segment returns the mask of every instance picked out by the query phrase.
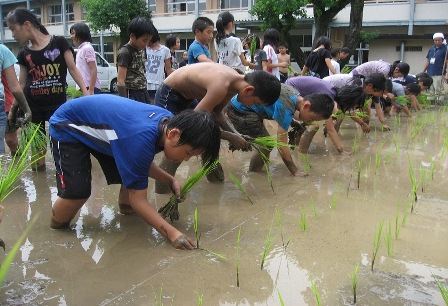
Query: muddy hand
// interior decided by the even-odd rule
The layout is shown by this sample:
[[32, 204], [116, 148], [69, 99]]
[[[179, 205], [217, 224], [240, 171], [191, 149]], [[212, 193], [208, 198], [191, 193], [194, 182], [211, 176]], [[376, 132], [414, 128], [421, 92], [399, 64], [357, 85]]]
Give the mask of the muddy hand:
[[390, 131], [391, 129], [387, 124], [383, 124], [382, 126], [382, 130], [385, 131]]
[[243, 137], [244, 136], [240, 135], [234, 134], [232, 138], [231, 145], [229, 146], [231, 149], [232, 150], [238, 150], [242, 149], [243, 151], [249, 149], [250, 145]]
[[175, 248], [177, 249], [188, 250], [192, 250], [196, 248], [196, 245], [190, 238], [183, 234], [179, 235], [174, 241], [171, 241], [171, 245]]
[[294, 176], [299, 177], [307, 177], [308, 175], [308, 174], [302, 171], [298, 170], [294, 175]]

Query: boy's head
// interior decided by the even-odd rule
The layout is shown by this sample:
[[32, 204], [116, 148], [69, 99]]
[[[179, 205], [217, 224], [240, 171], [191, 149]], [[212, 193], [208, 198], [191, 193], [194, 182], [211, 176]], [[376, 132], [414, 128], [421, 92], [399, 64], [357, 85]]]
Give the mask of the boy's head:
[[341, 58], [340, 55], [341, 52], [339, 51], [342, 49], [338, 48], [332, 48], [330, 52], [332, 58], [336, 60], [339, 60]]
[[221, 131], [218, 125], [212, 117], [211, 114], [204, 111], [185, 110], [173, 117], [169, 118], [165, 125], [166, 129], [165, 131], [166, 139], [164, 146], [164, 151], [165, 155], [168, 159], [180, 162], [188, 159], [193, 156], [201, 155], [203, 162], [213, 162], [217, 160], [219, 155]]
[[410, 70], [410, 66], [406, 63], [402, 62], [398, 60], [399, 61], [395, 61], [391, 67], [391, 71], [390, 76], [394, 78], [405, 77], [408, 75]]
[[421, 91], [421, 89], [418, 83], [410, 83], [412, 84], [408, 84], [405, 88], [405, 94], [408, 95], [419, 95]]
[[305, 123], [310, 123], [314, 121], [319, 121], [328, 119], [331, 115], [333, 111], [334, 107], [334, 101], [329, 95], [321, 93], [314, 93], [301, 98], [299, 98], [303, 100], [301, 104], [301, 109], [299, 109], [299, 119]]
[[242, 103], [248, 106], [258, 104], [271, 105], [275, 103], [278, 98], [280, 94], [281, 83], [275, 76], [265, 71], [260, 70], [249, 73], [244, 76], [244, 80], [249, 84], [239, 91], [238, 92], [238, 100]]
[[426, 73], [423, 72], [416, 75], [417, 82], [420, 86], [421, 90], [426, 90], [430, 88], [433, 82], [433, 80], [431, 76], [427, 73]]
[[345, 59], [351, 55], [351, 50], [347, 47], [343, 47], [342, 49], [341, 47], [340, 54], [340, 59]]
[[286, 42], [280, 42], [278, 45], [278, 52], [283, 55], [287, 53], [288, 49], [288, 46]]
[[213, 38], [214, 26], [214, 22], [210, 19], [206, 17], [198, 17], [193, 23], [192, 27], [192, 31], [195, 35], [195, 39], [197, 40], [204, 45], [208, 45], [212, 40]]
[[188, 51], [184, 51], [182, 56], [183, 60], [187, 61], [188, 59]]
[[169, 34], [166, 39], [165, 44], [167, 48], [176, 50], [180, 49], [180, 38], [175, 34]]
[[376, 97], [380, 97], [382, 96], [385, 89], [386, 78], [385, 77], [382, 73], [372, 73], [369, 77], [365, 78], [365, 79], [363, 83], [363, 87], [365, 94], [372, 95]]
[[128, 32], [130, 36], [130, 44], [137, 49], [141, 50], [147, 46], [152, 37], [156, 33], [156, 29], [153, 24], [151, 20], [145, 17], [138, 16], [132, 19], [128, 27]]
[[71, 26], [69, 31], [71, 35], [71, 38], [75, 45], [79, 45], [85, 42], [92, 42], [92, 40], [90, 30], [88, 26], [84, 23], [75, 23], [75, 24]]
[[335, 100], [338, 104], [338, 108], [344, 112], [349, 111], [347, 110], [358, 108], [362, 108], [364, 104], [366, 99], [364, 91], [361, 86], [351, 85], [347, 85], [337, 90], [337, 94]]
[[155, 29], [155, 31], [150, 40], [150, 45], [153, 44], [155, 44], [159, 42], [160, 41], [160, 37], [157, 29]]

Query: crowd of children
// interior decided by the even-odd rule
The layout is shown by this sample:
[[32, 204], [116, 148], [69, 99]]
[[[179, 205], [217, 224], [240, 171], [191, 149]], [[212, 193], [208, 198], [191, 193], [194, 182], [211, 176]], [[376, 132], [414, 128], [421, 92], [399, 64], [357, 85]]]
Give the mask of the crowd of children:
[[[152, 22], [145, 17], [136, 17], [129, 24], [129, 41], [119, 49], [117, 57], [119, 96], [107, 95], [92, 95], [100, 92], [96, 69], [95, 55], [91, 42], [90, 29], [84, 24], [76, 24], [69, 28], [73, 42], [78, 48], [75, 65], [72, 50], [64, 37], [51, 35], [32, 13], [26, 9], [18, 8], [7, 15], [6, 22], [15, 39], [24, 46], [16, 57], [21, 69], [18, 83], [12, 67], [16, 60], [8, 49], [0, 45], [0, 67], [15, 99], [8, 113], [8, 132], [13, 134], [17, 125], [17, 108], [21, 108], [24, 113], [23, 122], [32, 121], [45, 129], [45, 121], [49, 122], [50, 145], [55, 165], [58, 197], [53, 206], [50, 226], [57, 229], [69, 227], [71, 221], [90, 196], [91, 190], [91, 155], [97, 159], [109, 184], [121, 184], [118, 202], [122, 214], [137, 213], [172, 243], [175, 248], [192, 249], [196, 244], [160, 217], [147, 200], [148, 176], [156, 180], [156, 193], [165, 193], [170, 191], [179, 197], [181, 184], [175, 177], [177, 167], [192, 156], [202, 156], [203, 163], [217, 161], [221, 138], [227, 140], [232, 150], [249, 150], [248, 139], [270, 135], [263, 124], [264, 119], [277, 121], [277, 140], [297, 147], [304, 155], [320, 126], [307, 124], [318, 121], [325, 121], [325, 134], [329, 136], [340, 155], [351, 155], [343, 147], [338, 131], [342, 118], [336, 115], [354, 111], [366, 112], [367, 118], [352, 117], [365, 134], [370, 132], [370, 109], [374, 108], [383, 129], [388, 130], [385, 115], [403, 110], [408, 115], [421, 109], [416, 95], [433, 84], [429, 74], [421, 73], [414, 78], [408, 77], [410, 65], [400, 62], [370, 61], [355, 68], [348, 74], [341, 74], [339, 61], [351, 55], [348, 49], [331, 49], [330, 41], [326, 36], [318, 39], [299, 76], [293, 71], [287, 43], [281, 42], [279, 31], [272, 28], [265, 31], [262, 40], [255, 34], [249, 34], [242, 40], [234, 35], [235, 20], [230, 12], [221, 12], [216, 22], [217, 34], [214, 38], [215, 23], [207, 17], [198, 17], [191, 27], [196, 39], [183, 54], [183, 60], [179, 64], [174, 53], [181, 47], [178, 35], [168, 35], [165, 46], [160, 43], [160, 37]], [[82, 93], [86, 96], [66, 103], [65, 80], [67, 71], [72, 75]], [[288, 146], [277, 148], [284, 163], [293, 176], [307, 176], [295, 164]], [[260, 171], [264, 163], [258, 153], [254, 153], [250, 161], [249, 171]], [[211, 181], [224, 181], [223, 169], [219, 166], [207, 177]], [[41, 158], [32, 169], [45, 171], [45, 160]], [[165, 153], [159, 166], [153, 163], [154, 156], [161, 151]], [[17, 149], [16, 138], [9, 136], [12, 152]], [[6, 129], [6, 119], [0, 117], [0, 134]], [[217, 61], [213, 60], [210, 45], [213, 40]], [[410, 107], [399, 98], [403, 96], [409, 97]], [[271, 151], [267, 150], [263, 154], [268, 157]], [[41, 155], [45, 155], [46, 148], [42, 148]], [[370, 98], [372, 103], [366, 106]]]

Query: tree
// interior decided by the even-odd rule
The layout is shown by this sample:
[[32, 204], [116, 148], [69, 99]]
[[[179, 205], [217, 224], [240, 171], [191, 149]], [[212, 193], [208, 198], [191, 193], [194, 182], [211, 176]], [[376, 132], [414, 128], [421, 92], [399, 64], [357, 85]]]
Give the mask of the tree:
[[[361, 41], [360, 33], [361, 33], [363, 17], [364, 0], [352, 0], [351, 3], [350, 20], [350, 24], [347, 42], [346, 45], [352, 52], [355, 52], [359, 45]], [[343, 59], [343, 66], [349, 62], [349, 58]]]
[[309, 1], [310, 4], [313, 4], [313, 11], [315, 22], [315, 31], [314, 44], [320, 36], [326, 36], [328, 31], [329, 25], [333, 20], [335, 16], [351, 2], [351, 0], [317, 0], [315, 1]]
[[137, 16], [143, 16], [151, 18], [151, 13], [148, 9], [146, 0], [81, 0], [81, 5], [86, 8], [87, 14], [86, 19], [89, 23], [89, 27], [94, 31], [109, 30], [115, 33], [118, 28], [119, 30], [121, 46], [129, 41], [129, 36], [127, 32], [128, 25], [133, 18]]
[[289, 50], [293, 58], [302, 66], [306, 59], [302, 50], [300, 49], [299, 42], [290, 35], [290, 31], [296, 27], [298, 18], [306, 17], [306, 13], [303, 8], [307, 2], [306, 0], [257, 0], [249, 13], [257, 17], [258, 19], [264, 21], [260, 28], [263, 31], [269, 28], [274, 28], [278, 30], [282, 36], [283, 39], [288, 45]]

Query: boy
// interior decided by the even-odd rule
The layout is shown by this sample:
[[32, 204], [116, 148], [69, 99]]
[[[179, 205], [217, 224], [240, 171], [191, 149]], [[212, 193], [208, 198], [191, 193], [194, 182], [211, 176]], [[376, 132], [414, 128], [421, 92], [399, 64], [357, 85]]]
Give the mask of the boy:
[[135, 17], [129, 25], [128, 30], [130, 37], [129, 42], [120, 48], [117, 56], [118, 74], [117, 78], [118, 94], [123, 97], [127, 97], [134, 100], [146, 103], [150, 103], [150, 99], [147, 90], [145, 71], [145, 62], [146, 58], [145, 49], [155, 32], [155, 28], [150, 20], [144, 17]]
[[[280, 82], [276, 77], [264, 71], [257, 71], [243, 76], [228, 66], [215, 63], [202, 63], [198, 65], [189, 65], [175, 71], [165, 79], [164, 83], [156, 93], [155, 104], [168, 110], [175, 114], [189, 108], [210, 112], [224, 131], [221, 134], [221, 138], [229, 141], [234, 149], [243, 149], [248, 146], [247, 141], [243, 139], [224, 115], [223, 110], [233, 96], [237, 94], [240, 101], [245, 105], [264, 104], [272, 104], [277, 100], [280, 93]], [[179, 164], [169, 162], [163, 159], [161, 167], [171, 174], [174, 175]], [[156, 193], [164, 193], [168, 191], [166, 186], [156, 181]], [[212, 180], [212, 176], [207, 177], [212, 181], [223, 181], [223, 176]], [[196, 99], [200, 100], [199, 104]]]
[[211, 55], [208, 47], [213, 38], [214, 26], [214, 22], [210, 19], [206, 17], [198, 17], [193, 23], [192, 27], [192, 31], [195, 36], [194, 42], [189, 46], [188, 51], [188, 64], [193, 64], [203, 62], [212, 62]]
[[186, 66], [188, 63], [188, 51], [184, 51], [182, 55], [182, 60], [179, 64], [179, 68]]
[[98, 160], [109, 184], [121, 184], [119, 199], [120, 212], [127, 214], [137, 213], [150, 225], [170, 241], [173, 247], [181, 249], [192, 249], [196, 246], [190, 239], [164, 220], [150, 204], [147, 199], [148, 177], [165, 181], [170, 185], [173, 193], [179, 196], [180, 183], [153, 163], [154, 155], [163, 150], [166, 157], [179, 162], [188, 160], [193, 156], [202, 155], [203, 161], [214, 161], [218, 158], [220, 130], [209, 114], [205, 112], [186, 111], [174, 117], [169, 111], [152, 105], [132, 102], [132, 100], [112, 95], [94, 95], [65, 102], [50, 119], [50, 140], [56, 171], [58, 198], [53, 205], [50, 227], [54, 229], [68, 228], [71, 221], [90, 196], [91, 192], [91, 154]]
[[[293, 120], [294, 114], [300, 114], [295, 118], [307, 123], [328, 119], [331, 115], [334, 107], [334, 101], [329, 95], [322, 93], [315, 93], [301, 98], [298, 91], [288, 85], [282, 84], [280, 97], [273, 105], [260, 105], [246, 106], [239, 101], [237, 96], [233, 97], [227, 109], [227, 115], [239, 133], [253, 137], [270, 136], [264, 125], [263, 119], [274, 120], [278, 123], [277, 134], [277, 140], [284, 143], [288, 143], [288, 130]], [[290, 148], [287, 146], [277, 148], [283, 161], [293, 176], [306, 176], [306, 174], [298, 169], [292, 158]], [[251, 159], [249, 169], [251, 171], [260, 171], [264, 164], [259, 152], [255, 152]], [[264, 154], [269, 157], [270, 152], [262, 150]]]
[[278, 58], [278, 62], [287, 62], [287, 67], [280, 67], [279, 69], [280, 75], [280, 82], [283, 83], [288, 79], [288, 66], [290, 66], [290, 56], [291, 55], [287, 54], [288, 50], [288, 46], [286, 42], [280, 42], [278, 46], [278, 52], [277, 56]]
[[329, 70], [329, 75], [338, 74], [340, 74], [340, 66], [338, 62], [340, 58], [340, 49], [338, 48], [332, 48], [330, 52], [332, 58], [331, 59], [331, 63], [333, 66], [336, 73], [331, 72], [331, 70]]

